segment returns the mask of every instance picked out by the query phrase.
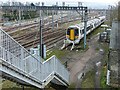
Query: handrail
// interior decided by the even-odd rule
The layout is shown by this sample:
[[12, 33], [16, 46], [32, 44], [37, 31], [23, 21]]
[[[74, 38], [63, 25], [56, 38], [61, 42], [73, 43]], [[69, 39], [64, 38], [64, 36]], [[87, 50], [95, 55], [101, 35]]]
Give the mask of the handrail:
[[51, 58], [50, 58], [43, 62], [42, 62], [36, 58], [31, 54], [22, 46], [17, 42], [9, 35], [4, 31], [0, 28], [0, 58], [1, 58], [12, 65], [26, 73], [32, 77], [36, 78], [37, 79], [39, 80], [37, 81], [43, 82], [54, 72], [60, 76], [63, 80], [64, 82], [69, 83], [69, 73], [65, 67], [65, 66], [61, 64], [61, 63], [54, 54]]
[[30, 53], [21, 45], [16, 41], [8, 34], [3, 30], [2, 29], [0, 26], [0, 31], [1, 31], [5, 34], [11, 39], [18, 45], [28, 53], [30, 54], [28, 55], [31, 55], [35, 60], [40, 61], [37, 59]]

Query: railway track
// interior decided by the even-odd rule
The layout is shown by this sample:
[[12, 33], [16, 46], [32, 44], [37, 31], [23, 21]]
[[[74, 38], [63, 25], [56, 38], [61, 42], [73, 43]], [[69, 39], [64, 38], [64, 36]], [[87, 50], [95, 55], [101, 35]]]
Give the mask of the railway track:
[[[29, 31], [31, 30], [28, 30], [28, 26], [26, 30], [26, 28], [19, 30], [8, 33], [12, 36], [14, 37], [12, 38], [16, 38], [14, 39], [19, 38], [18, 40], [21, 38], [22, 39], [26, 36], [24, 35], [20, 37], [17, 37], [13, 36], [17, 34], [16, 33], [23, 31]], [[75, 21], [80, 19], [78, 18], [74, 19], [68, 21], [65, 21], [61, 23], [57, 22], [60, 24], [58, 25], [62, 24]], [[44, 31], [47, 31], [51, 29], [51, 27], [49, 27], [53, 25], [47, 25], [49, 26], [44, 26], [43, 31], [44, 34]], [[34, 28], [33, 26], [29, 26], [31, 27], [29, 29], [35, 28], [35, 27], [39, 27], [39, 25], [34, 25]], [[57, 24], [56, 22], [55, 25]], [[34, 33], [33, 31], [32, 33]]]
[[[39, 22], [35, 22], [30, 24], [19, 26], [6, 28], [3, 28], [4, 30], [10, 34], [12, 34], [18, 31], [26, 30], [32, 28], [38, 27], [39, 26]], [[71, 18], [71, 20], [64, 20], [62, 23], [60, 17], [58, 20], [54, 20], [54, 24], [56, 25], [57, 23], [61, 24], [69, 22], [72, 22], [74, 20], [78, 20], [78, 18], [75, 19]], [[52, 20], [48, 21], [44, 22], [46, 23], [42, 23], [44, 24], [43, 27], [46, 28], [44, 27], [48, 27], [52, 26]], [[65, 15], [64, 19], [66, 17]]]
[[[28, 24], [21, 25], [21, 24], [17, 26], [10, 27], [6, 27], [2, 28], [7, 32], [10, 32], [15, 31], [19, 29], [23, 29], [23, 28], [28, 29], [32, 27], [32, 24], [34, 28], [35, 25], [39, 25], [39, 21], [35, 21], [37, 22], [33, 22]], [[52, 17], [48, 17], [50, 18], [46, 18], [43, 22], [43, 24], [50, 23], [52, 23]], [[60, 17], [56, 18], [55, 18], [54, 22], [57, 22], [55, 21], [60, 20]], [[66, 16], [62, 17], [64, 18], [68, 17]], [[30, 26], [31, 27], [29, 27], [29, 26]], [[28, 28], [27, 28], [27, 27], [28, 27]]]
[[[39, 31], [37, 30], [27, 30], [30, 29], [35, 28], [39, 26], [38, 22], [37, 24], [36, 22], [33, 26], [33, 24], [27, 25], [24, 27], [23, 27], [19, 30], [8, 31], [9, 34], [24, 47], [29, 50], [31, 47], [37, 47], [37, 46], [39, 43]], [[50, 26], [52, 26], [52, 22], [50, 23], [47, 25], [47, 23], [44, 27], [46, 28], [43, 28], [43, 45], [44, 43], [47, 47], [48, 50], [49, 48], [54, 46], [54, 44], [64, 40], [65, 39], [65, 35], [66, 31], [62, 28], [60, 28], [57, 30], [55, 31], [54, 29], [54, 32], [52, 31]], [[59, 21], [61, 20], [54, 21], [54, 25], [56, 25], [58, 23], [60, 24], [58, 25], [74, 21], [78, 20], [81, 18], [76, 18], [74, 19], [68, 20], [64, 20], [64, 22]], [[27, 32], [25, 33], [24, 33], [20, 35], [15, 35], [19, 32]], [[35, 37], [36, 35], [36, 39]]]
[[[18, 42], [23, 41], [23, 39], [29, 40], [30, 39], [31, 39], [36, 36], [36, 38], [39, 38], [39, 31], [35, 31], [28, 33], [26, 35], [26, 33], [23, 35], [15, 37], [13, 36], [14, 39], [18, 41]], [[43, 33], [43, 38], [48, 37], [49, 35], [59, 32], [57, 33], [61, 32], [60, 29], [65, 30], [61, 28], [60, 28], [54, 31], [54, 32], [50, 30], [52, 28], [50, 28], [46, 30], [48, 30], [49, 31], [44, 31], [45, 29], [43, 29], [43, 31], [42, 35]]]
[[[46, 41], [47, 43], [46, 44], [44, 43], [46, 45], [47, 49], [49, 49], [53, 47], [54, 47], [55, 44], [60, 43], [65, 39], [65, 36], [59, 36], [61, 37], [57, 37], [51, 40], [54, 40], [52, 41]], [[35, 41], [34, 45], [29, 44], [27, 47], [25, 47], [28, 51], [30, 48], [37, 47], [39, 43], [39, 39], [36, 41]]]
[[[45, 44], [52, 42], [54, 40], [59, 37], [59, 38], [66, 35], [65, 34], [64, 32], [60, 32], [58, 33], [49, 34], [49, 36], [45, 37], [47, 36], [43, 36], [43, 44], [47, 45]], [[35, 44], [35, 43], [39, 43], [39, 38], [35, 39], [33, 39], [27, 42], [22, 44], [22, 46], [24, 46], [26, 48]], [[54, 36], [54, 37], [53, 38], [53, 36]]]

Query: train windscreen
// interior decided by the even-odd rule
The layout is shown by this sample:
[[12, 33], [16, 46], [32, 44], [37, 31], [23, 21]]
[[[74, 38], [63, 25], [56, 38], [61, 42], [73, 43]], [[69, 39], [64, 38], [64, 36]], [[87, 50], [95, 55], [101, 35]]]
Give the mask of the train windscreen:
[[74, 30], [75, 34], [75, 36], [78, 36], [79, 35], [79, 31], [78, 28], [68, 28], [67, 33], [67, 35], [70, 35], [70, 30]]

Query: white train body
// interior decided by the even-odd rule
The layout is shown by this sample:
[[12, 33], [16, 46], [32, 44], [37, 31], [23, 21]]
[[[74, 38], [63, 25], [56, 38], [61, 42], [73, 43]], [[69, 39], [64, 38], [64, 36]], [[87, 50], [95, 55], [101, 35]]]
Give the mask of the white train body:
[[[71, 49], [71, 50], [74, 48], [74, 44], [78, 44], [80, 41], [84, 36], [84, 22], [82, 22], [82, 23], [71, 26], [69, 26], [66, 32], [66, 41], [65, 39], [64, 44], [62, 48], [61, 49], [65, 48], [66, 44], [74, 43], [73, 44], [73, 45]], [[92, 32], [90, 31], [92, 31], [99, 26], [105, 21], [105, 16], [100, 16], [102, 17], [95, 18], [91, 20], [90, 19], [87, 23], [87, 26], [86, 35], [90, 33]]]

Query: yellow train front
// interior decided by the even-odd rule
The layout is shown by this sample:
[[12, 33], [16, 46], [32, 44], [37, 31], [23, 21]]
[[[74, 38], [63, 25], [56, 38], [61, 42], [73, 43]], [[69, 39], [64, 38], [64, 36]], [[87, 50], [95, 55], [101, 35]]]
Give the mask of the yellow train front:
[[78, 28], [68, 28], [66, 35], [66, 39], [68, 39], [72, 41], [76, 41], [74, 40], [78, 39], [79, 35], [79, 31]]
[[71, 26], [67, 29], [66, 34], [66, 40], [64, 40], [64, 44], [62, 48], [61, 49], [65, 48], [67, 45], [68, 44], [72, 43], [72, 46], [71, 51], [74, 47], [74, 45], [80, 42], [80, 39], [81, 35], [80, 30], [78, 26]]

